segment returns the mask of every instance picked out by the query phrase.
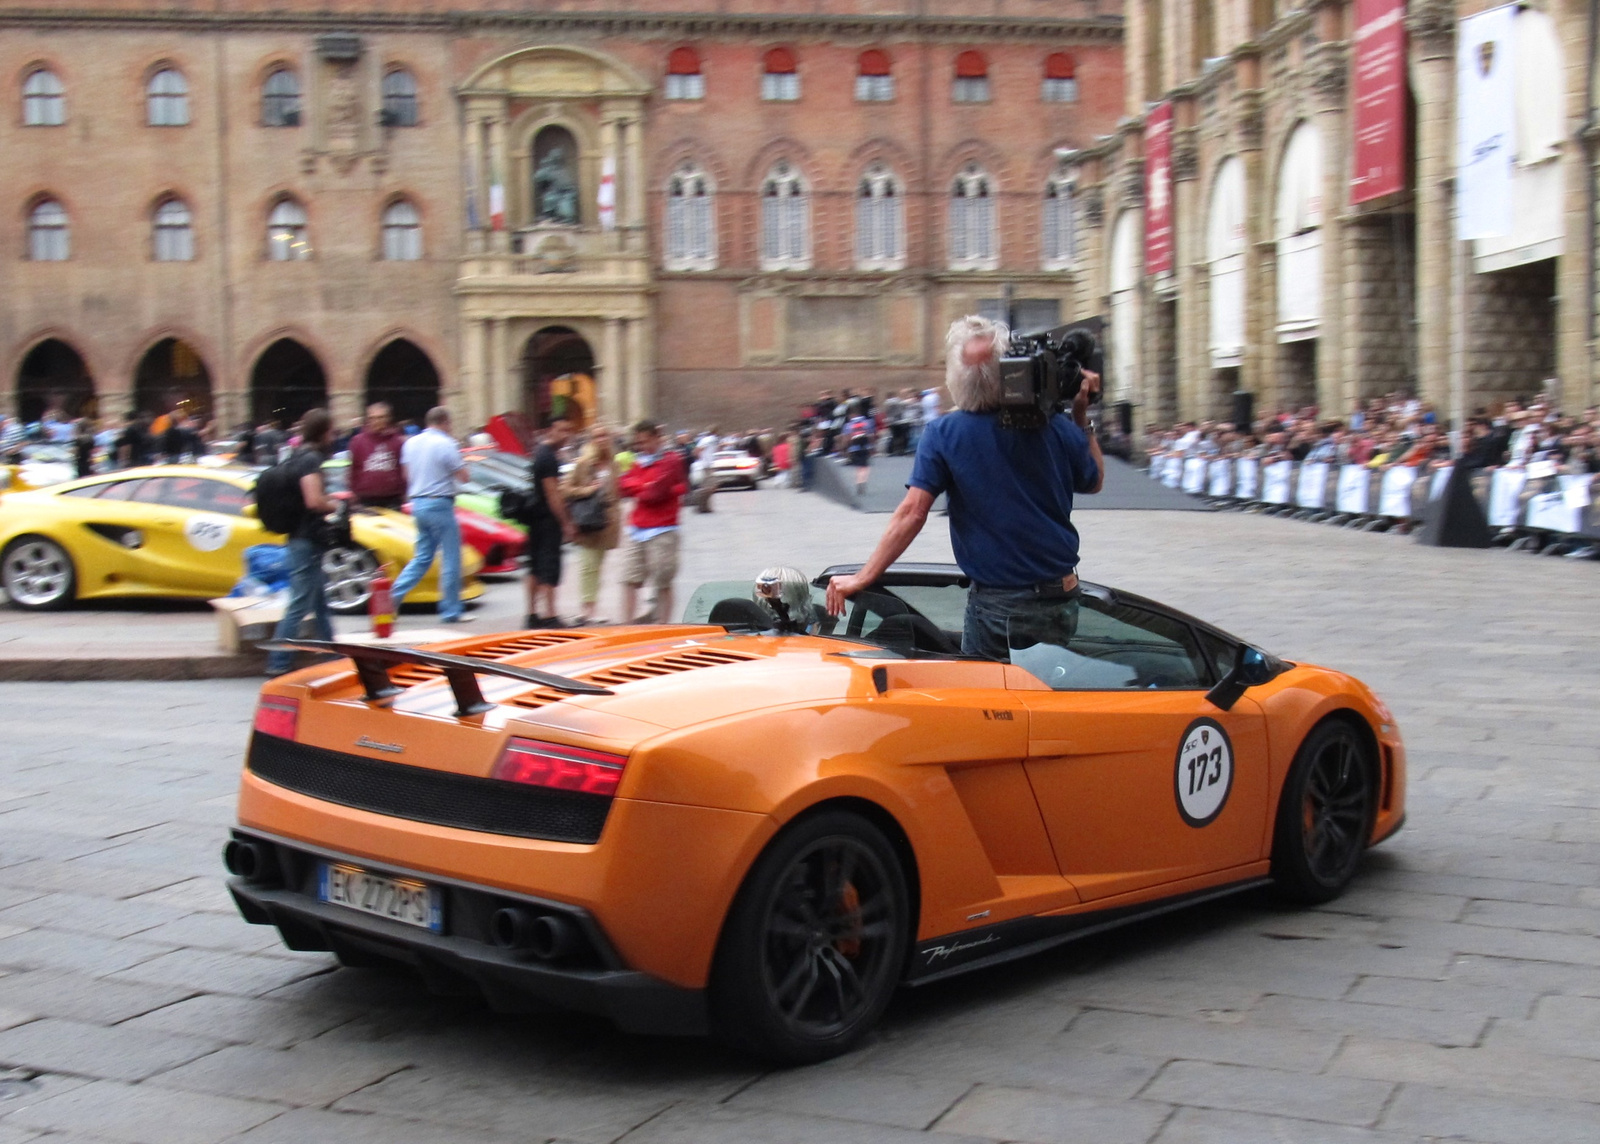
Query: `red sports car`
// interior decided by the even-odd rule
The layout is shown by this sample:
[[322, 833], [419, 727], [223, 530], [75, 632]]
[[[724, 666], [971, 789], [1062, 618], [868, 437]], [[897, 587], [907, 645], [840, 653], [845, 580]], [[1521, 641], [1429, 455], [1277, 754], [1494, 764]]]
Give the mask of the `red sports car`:
[[[483, 514], [457, 505], [455, 513], [460, 530], [462, 542], [481, 554], [484, 564], [480, 574], [495, 574], [519, 572], [519, 560], [525, 548], [526, 536], [521, 530]], [[406, 504], [405, 511], [410, 512], [410, 505]]]

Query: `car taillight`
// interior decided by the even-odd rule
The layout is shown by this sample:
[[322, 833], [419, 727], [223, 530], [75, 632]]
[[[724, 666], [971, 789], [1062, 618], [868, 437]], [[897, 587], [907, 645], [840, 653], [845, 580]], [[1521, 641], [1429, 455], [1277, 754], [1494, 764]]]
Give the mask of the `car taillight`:
[[296, 736], [299, 700], [273, 696], [263, 696], [259, 702], [254, 721], [254, 729], [259, 732], [294, 741]]
[[581, 748], [513, 737], [508, 743], [492, 774], [494, 778], [506, 781], [611, 796], [619, 786], [627, 757]]

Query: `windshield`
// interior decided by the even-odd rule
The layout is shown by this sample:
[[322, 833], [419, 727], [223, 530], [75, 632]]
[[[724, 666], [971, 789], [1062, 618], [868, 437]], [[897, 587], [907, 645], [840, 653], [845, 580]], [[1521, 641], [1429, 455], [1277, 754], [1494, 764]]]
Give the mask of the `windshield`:
[[[810, 588], [814, 615], [820, 618], [813, 629], [818, 634], [868, 642], [906, 655], [927, 654], [959, 654], [967, 593], [960, 584], [938, 585], [879, 584], [850, 597], [844, 616], [832, 617], [825, 612], [825, 589], [813, 583]], [[752, 601], [752, 579], [703, 583], [690, 597], [682, 614], [683, 623], [707, 624], [714, 610], [722, 601]], [[736, 614], [749, 611], [741, 607], [726, 609]]]

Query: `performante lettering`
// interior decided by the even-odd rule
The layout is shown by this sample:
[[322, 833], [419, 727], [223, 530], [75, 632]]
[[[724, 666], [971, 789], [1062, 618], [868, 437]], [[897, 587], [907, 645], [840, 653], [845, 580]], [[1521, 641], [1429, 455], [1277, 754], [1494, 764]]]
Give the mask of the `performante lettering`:
[[967, 942], [954, 942], [931, 947], [923, 952], [927, 962], [930, 965], [963, 952], [1001, 941], [1000, 935], [991, 933], [984, 938]]

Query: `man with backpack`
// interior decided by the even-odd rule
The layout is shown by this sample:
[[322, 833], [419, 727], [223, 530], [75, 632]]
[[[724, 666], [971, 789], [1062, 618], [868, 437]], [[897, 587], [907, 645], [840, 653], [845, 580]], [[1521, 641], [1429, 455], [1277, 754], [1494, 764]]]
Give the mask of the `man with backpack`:
[[[324, 517], [337, 508], [330, 496], [321, 472], [332, 437], [332, 418], [326, 409], [316, 408], [305, 413], [300, 426], [301, 446], [284, 462], [263, 473], [256, 484], [257, 515], [265, 529], [289, 536], [290, 590], [285, 611], [274, 632], [274, 639], [296, 639], [307, 614], [314, 616], [316, 639], [332, 640], [333, 631], [322, 561], [327, 545]], [[293, 668], [293, 651], [273, 651], [265, 667], [267, 676], [280, 676]]]

